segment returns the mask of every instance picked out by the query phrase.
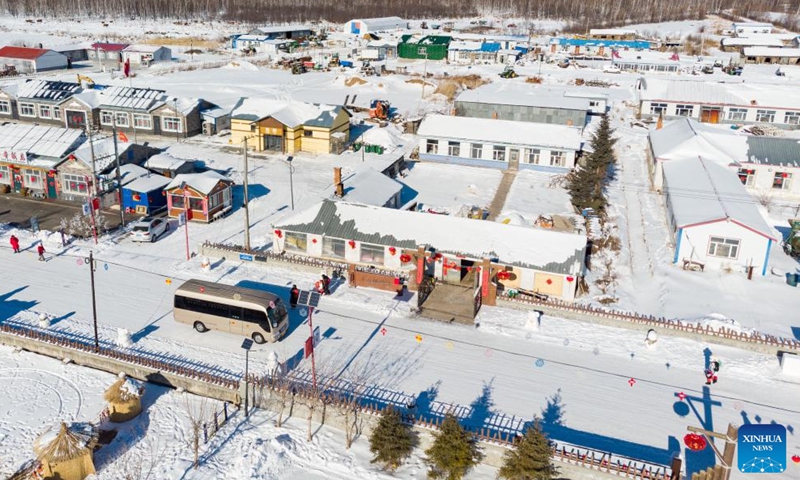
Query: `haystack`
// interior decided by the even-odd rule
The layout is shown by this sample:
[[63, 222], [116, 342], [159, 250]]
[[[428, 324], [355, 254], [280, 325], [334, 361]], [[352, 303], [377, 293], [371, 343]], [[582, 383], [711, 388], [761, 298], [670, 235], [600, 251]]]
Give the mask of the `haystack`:
[[33, 447], [35, 453], [42, 466], [42, 471], [44, 479], [77, 480], [82, 480], [95, 472], [93, 461], [93, 449], [98, 440], [98, 432], [94, 425], [87, 423], [63, 423], [53, 426], [37, 438]]
[[139, 382], [133, 379], [121, 377], [104, 392], [104, 399], [108, 402], [109, 408], [109, 417], [110, 421], [120, 423], [131, 419], [137, 416], [142, 410], [141, 399], [144, 389], [143, 385]]

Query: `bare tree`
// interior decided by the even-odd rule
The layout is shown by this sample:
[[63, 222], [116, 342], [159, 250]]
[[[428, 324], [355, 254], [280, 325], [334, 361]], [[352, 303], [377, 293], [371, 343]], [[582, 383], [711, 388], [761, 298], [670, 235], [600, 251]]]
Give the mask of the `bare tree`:
[[208, 401], [205, 397], [199, 397], [188, 394], [184, 394], [184, 406], [189, 422], [189, 432], [190, 436], [186, 440], [188, 445], [192, 450], [194, 457], [193, 468], [197, 469], [199, 465], [199, 453], [201, 436], [203, 433], [204, 426], [210, 417], [211, 410]]
[[760, 205], [764, 206], [769, 213], [774, 203], [774, 199], [773, 195], [768, 191], [760, 190], [756, 192], [755, 196]]
[[166, 450], [161, 448], [158, 436], [146, 436], [138, 449], [127, 452], [120, 460], [121, 464], [120, 472], [122, 480], [155, 480], [156, 476], [156, 467], [162, 463], [166, 457]]

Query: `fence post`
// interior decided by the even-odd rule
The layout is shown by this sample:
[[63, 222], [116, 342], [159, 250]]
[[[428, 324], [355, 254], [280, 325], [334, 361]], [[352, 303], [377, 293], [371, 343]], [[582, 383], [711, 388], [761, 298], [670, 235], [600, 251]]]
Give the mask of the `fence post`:
[[207, 430], [207, 426], [205, 422], [203, 424], [203, 428], [204, 444], [206, 444], [208, 440]]
[[227, 422], [228, 418], [228, 412], [227, 408], [228, 402], [224, 402], [223, 407], [224, 417], [224, 421]]

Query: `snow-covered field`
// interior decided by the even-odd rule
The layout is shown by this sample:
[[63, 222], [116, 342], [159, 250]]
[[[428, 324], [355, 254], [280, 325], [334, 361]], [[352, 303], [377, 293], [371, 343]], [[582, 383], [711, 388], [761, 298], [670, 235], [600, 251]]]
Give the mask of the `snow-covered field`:
[[[332, 296], [324, 299], [313, 320], [324, 332], [317, 363], [347, 379], [351, 363], [375, 365], [375, 384], [415, 397], [472, 407], [471, 422], [479, 423], [495, 412], [529, 419], [544, 413], [557, 393], [563, 403], [563, 417], [550, 420], [553, 439], [663, 463], [678, 449], [688, 424], [722, 431], [728, 423], [780, 423], [790, 428], [788, 452], [800, 453], [795, 431], [800, 424], [800, 380], [782, 375], [775, 357], [663, 336], [654, 347], [646, 347], [641, 333], [546, 317], [538, 327], [527, 313], [484, 306], [474, 328], [419, 320], [409, 312], [410, 304], [384, 293], [338, 285]], [[113, 342], [120, 327], [132, 332], [135, 349], [212, 367], [229, 376], [242, 375], [243, 358], [238, 337], [216, 332], [201, 335], [171, 319], [172, 294], [182, 279], [199, 278], [233, 284], [254, 284], [287, 295], [292, 282], [308, 288], [316, 275], [213, 258], [211, 272], [201, 271], [199, 257], [185, 262], [183, 230], [174, 228], [155, 244], [136, 244], [123, 236], [103, 237], [98, 245], [78, 240], [63, 249], [58, 235], [36, 234], [0, 225], [0, 270], [5, 272], [0, 302], [0, 322], [35, 324], [41, 312], [54, 318], [51, 329], [77, 336], [92, 336], [92, 316], [88, 272], [82, 260], [91, 249], [102, 267], [97, 270], [98, 316], [101, 342]], [[545, 84], [569, 84], [578, 78], [611, 81], [612, 121], [620, 140], [617, 178], [609, 187], [611, 229], [623, 245], [619, 254], [608, 255], [616, 279], [606, 295], [616, 298], [616, 307], [656, 315], [716, 321], [790, 337], [798, 336], [797, 293], [775, 275], [749, 281], [737, 274], [684, 272], [671, 263], [671, 247], [661, 198], [649, 190], [645, 161], [646, 130], [632, 125], [636, 75], [604, 73], [598, 69], [566, 69], [529, 62], [516, 68], [523, 77], [541, 73]], [[158, 450], [157, 478], [373, 479], [426, 477], [419, 453], [392, 478], [370, 465], [367, 441], [361, 438], [349, 452], [343, 448], [342, 433], [323, 427], [310, 444], [299, 419], [277, 429], [269, 412], [258, 411], [244, 422], [238, 413], [201, 452], [201, 467], [193, 471], [187, 437], [185, 402], [200, 399], [152, 386], [145, 399], [147, 411], [99, 453], [100, 478], [121, 478], [136, 460]], [[149, 86], [230, 106], [243, 95], [341, 104], [346, 96], [358, 95], [358, 104], [385, 97], [405, 118], [449, 110], [444, 97], [402, 75], [364, 78], [365, 83], [348, 87], [344, 82], [357, 73], [338, 71], [300, 75], [259, 67], [222, 53], [197, 55], [196, 61], [230, 61], [226, 67], [200, 70], [141, 69], [133, 80], [112, 80], [110, 72], [90, 72], [97, 83]], [[32, 456], [32, 438], [58, 420], [94, 420], [103, 408], [102, 393], [115, 376], [0, 347], [0, 387], [0, 474], [8, 475]], [[249, 27], [217, 23], [119, 22], [103, 28], [101, 20], [37, 24], [3, 17], [0, 43], [43, 43], [48, 46], [103, 38], [106, 30], [115, 32], [108, 40], [192, 36], [212, 40]], [[417, 162], [399, 179], [406, 187], [403, 199], [456, 212], [466, 205], [489, 206], [500, 182], [500, 171]], [[249, 164], [251, 237], [256, 248], [267, 248], [272, 241], [271, 224], [292, 211], [288, 164], [280, 155], [255, 155]], [[568, 196], [550, 174], [520, 171], [512, 186], [503, 212], [533, 222], [540, 214], [571, 214]], [[343, 166], [346, 173], [370, 166], [357, 155], [317, 156], [295, 155], [292, 174], [295, 210], [316, 203], [333, 182], [333, 166]], [[224, 137], [154, 141], [176, 157], [202, 160], [210, 168], [225, 172], [241, 185], [243, 160]], [[306, 326], [299, 312], [292, 312], [290, 335], [277, 345], [257, 346], [250, 355], [251, 370], [263, 373], [270, 350], [286, 361], [302, 352]], [[242, 243], [244, 215], [238, 208], [229, 217], [209, 225], [190, 224], [188, 228], [193, 250], [203, 241]], [[413, 73], [479, 74], [498, 82], [499, 64], [467, 67], [404, 61]], [[408, 150], [417, 140], [393, 126], [366, 130], [366, 140]], [[775, 77], [773, 67], [747, 66], [742, 81], [778, 84], [796, 82], [800, 67], [785, 67], [786, 77]], [[634, 26], [669, 36], [696, 34], [701, 24], [711, 27], [713, 21]], [[720, 383], [706, 389], [701, 375], [708, 349], [724, 362]], [[798, 264], [775, 246], [770, 258], [777, 269], [791, 272]], [[691, 472], [714, 462], [708, 451], [686, 457]], [[50, 254], [49, 262], [38, 263], [30, 247], [41, 239]], [[20, 237], [24, 253], [13, 256], [7, 246], [11, 233]], [[494, 479], [495, 469], [480, 466], [468, 479]], [[800, 478], [800, 465], [790, 464], [782, 478]], [[769, 224], [784, 226], [787, 213], [774, 212]], [[597, 302], [601, 292], [594, 286], [582, 301]], [[541, 28], [557, 28], [556, 22], [541, 22]], [[681, 390], [689, 396], [686, 402], [675, 399]], [[73, 80], [73, 74], [58, 74], [52, 77]]]

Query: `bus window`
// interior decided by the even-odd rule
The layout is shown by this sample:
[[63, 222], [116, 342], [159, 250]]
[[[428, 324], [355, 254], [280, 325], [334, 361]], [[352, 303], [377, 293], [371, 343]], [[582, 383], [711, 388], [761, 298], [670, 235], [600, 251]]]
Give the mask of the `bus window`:
[[270, 324], [268, 320], [267, 315], [262, 311], [251, 309], [244, 308], [243, 311], [243, 320], [249, 322], [256, 323], [258, 324], [267, 331], [271, 331]]

